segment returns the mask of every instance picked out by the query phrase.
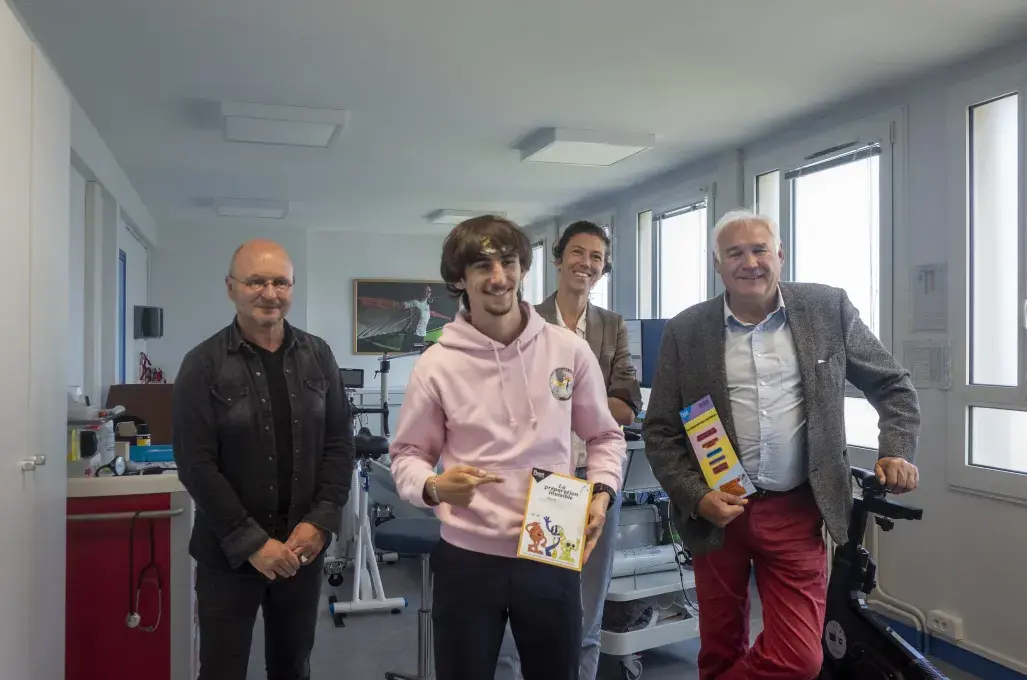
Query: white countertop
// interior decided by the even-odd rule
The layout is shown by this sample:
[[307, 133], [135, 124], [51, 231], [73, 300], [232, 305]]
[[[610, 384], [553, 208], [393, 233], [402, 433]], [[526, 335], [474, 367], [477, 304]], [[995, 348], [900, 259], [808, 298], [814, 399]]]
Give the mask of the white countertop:
[[84, 477], [68, 478], [67, 497], [74, 498], [172, 493], [186, 491], [175, 471], [167, 471], [161, 474], [147, 475]]

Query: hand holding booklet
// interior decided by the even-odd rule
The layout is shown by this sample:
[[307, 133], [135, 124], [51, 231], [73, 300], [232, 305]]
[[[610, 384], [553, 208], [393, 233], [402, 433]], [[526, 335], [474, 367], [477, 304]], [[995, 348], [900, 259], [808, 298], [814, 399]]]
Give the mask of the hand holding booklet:
[[589, 508], [592, 496], [592, 486], [591, 482], [536, 468], [532, 470], [522, 530], [518, 544], [517, 557], [547, 563], [559, 567], [580, 571], [582, 567]]
[[742, 497], [746, 497], [756, 492], [755, 488], [740, 462], [714, 405], [711, 397], [708, 395], [679, 412], [680, 417], [704, 475], [707, 485], [712, 489]]

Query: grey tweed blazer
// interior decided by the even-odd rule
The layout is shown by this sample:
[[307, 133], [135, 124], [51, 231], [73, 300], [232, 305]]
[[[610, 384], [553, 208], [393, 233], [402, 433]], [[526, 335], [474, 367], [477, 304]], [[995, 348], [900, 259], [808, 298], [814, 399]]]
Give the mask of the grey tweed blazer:
[[[844, 400], [846, 380], [862, 391], [879, 415], [879, 457], [896, 456], [913, 462], [919, 437], [920, 419], [918, 399], [908, 371], [901, 367], [860, 318], [843, 290], [818, 284], [781, 283], [781, 290], [800, 368], [807, 419], [806, 434], [810, 485], [829, 533], [838, 545], [846, 544], [852, 501], [851, 482], [844, 421]], [[643, 428], [646, 453], [656, 477], [670, 497], [674, 509], [673, 518], [685, 545], [696, 555], [721, 547], [725, 532], [703, 519], [690, 516], [709, 489], [685, 434], [678, 411], [709, 393], [732, 442], [736, 441], [726, 380], [724, 295], [688, 308], [667, 322], [662, 338], [659, 358]]]

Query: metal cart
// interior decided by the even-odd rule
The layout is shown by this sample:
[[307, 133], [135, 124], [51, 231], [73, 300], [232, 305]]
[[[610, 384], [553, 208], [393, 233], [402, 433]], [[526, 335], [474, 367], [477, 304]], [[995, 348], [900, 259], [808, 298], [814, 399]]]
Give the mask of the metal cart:
[[[623, 602], [654, 598], [687, 591], [685, 602], [695, 603], [694, 587], [695, 583], [691, 569], [666, 560], [661, 565], [652, 561], [653, 550], [634, 546], [623, 549], [618, 544], [621, 554], [607, 593], [607, 602]], [[623, 680], [637, 680], [642, 676], [643, 666], [641, 653], [647, 650], [699, 637], [698, 611], [677, 602], [666, 607], [659, 607], [657, 611], [658, 619], [655, 624], [646, 628], [620, 633], [603, 630], [601, 634], [601, 650], [603, 654], [619, 658]], [[644, 454], [644, 442], [628, 442], [630, 459], [624, 485], [625, 496], [636, 494], [662, 494]], [[638, 572], [621, 575], [632, 560], [637, 560]], [[632, 506], [623, 506], [620, 530], [624, 528], [626, 511]]]

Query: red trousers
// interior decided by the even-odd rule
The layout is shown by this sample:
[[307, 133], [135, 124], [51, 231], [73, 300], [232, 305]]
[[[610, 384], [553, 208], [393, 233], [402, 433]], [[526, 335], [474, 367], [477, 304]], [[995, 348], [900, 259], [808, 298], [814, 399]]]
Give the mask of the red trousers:
[[[826, 606], [826, 548], [821, 534], [822, 518], [807, 484], [790, 493], [750, 500], [743, 513], [727, 525], [724, 548], [693, 558], [698, 603], [701, 647], [698, 660], [700, 680], [812, 680], [818, 676], [822, 662], [821, 640]], [[750, 584], [751, 564], [755, 571], [756, 583], [762, 606], [763, 630], [750, 649]]]

